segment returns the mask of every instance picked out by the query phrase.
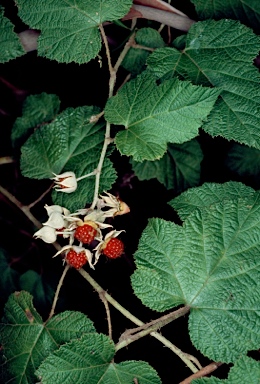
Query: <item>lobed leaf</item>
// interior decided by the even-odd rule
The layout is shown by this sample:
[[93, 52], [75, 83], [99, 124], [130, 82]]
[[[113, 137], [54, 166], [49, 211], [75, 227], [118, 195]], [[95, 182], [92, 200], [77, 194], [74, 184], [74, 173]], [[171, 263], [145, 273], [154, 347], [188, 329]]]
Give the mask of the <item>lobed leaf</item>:
[[126, 84], [116, 95], [108, 100], [105, 109], [105, 117], [107, 121], [116, 125], [123, 125], [126, 129], [116, 134], [115, 141], [117, 147], [121, 153], [132, 157], [137, 161], [160, 159], [167, 150], [167, 142], [180, 144], [193, 138], [198, 135], [198, 129], [206, 118], [213, 106], [219, 94], [218, 90], [194, 86], [189, 82], [173, 79], [165, 82], [157, 86], [154, 78], [149, 71], [145, 71], [135, 79]]
[[134, 160], [130, 161], [137, 177], [141, 180], [148, 180], [156, 177], [167, 189], [173, 189], [176, 191], [181, 191], [199, 184], [200, 178], [200, 164], [203, 158], [203, 154], [197, 139], [192, 140], [182, 144], [168, 144], [167, 151], [160, 160], [137, 162]]
[[32, 296], [24, 291], [20, 291], [10, 296], [4, 311], [4, 316], [0, 325], [1, 338], [4, 360], [3, 369], [5, 382], [15, 380], [20, 383], [36, 383], [36, 378], [34, 373], [44, 358], [59, 347], [59, 345], [69, 341], [74, 338], [79, 338], [83, 334], [87, 334], [91, 335], [95, 330], [91, 321], [84, 315], [78, 312], [66, 311], [56, 316], [44, 323], [32, 303]]
[[230, 1], [222, 0], [191, 0], [195, 6], [195, 8], [198, 14], [200, 19], [205, 19], [212, 18], [217, 19], [226, 18], [238, 20], [253, 28], [259, 29], [260, 19], [260, 4], [258, 0], [228, 0]]
[[226, 199], [230, 200], [238, 198], [242, 198], [253, 197], [255, 193], [253, 189], [241, 183], [237, 182], [230, 181], [222, 184], [214, 183], [204, 183], [202, 186], [190, 189], [186, 191], [169, 202], [169, 205], [175, 209], [178, 213], [179, 217], [184, 221], [194, 210], [209, 207], [213, 204], [220, 202]]
[[0, 55], [0, 63], [4, 63], [21, 56], [25, 54], [25, 52], [21, 44], [17, 35], [14, 31], [14, 27], [10, 20], [4, 16], [4, 9], [3, 9], [0, 4], [0, 28], [1, 32], [0, 39], [1, 48]]
[[160, 384], [161, 382], [156, 372], [147, 363], [140, 361], [128, 361], [117, 364], [110, 362], [113, 358], [115, 351], [114, 345], [111, 339], [102, 334], [93, 333], [82, 337], [80, 340], [75, 340], [63, 346], [48, 357], [44, 361], [36, 372], [41, 379], [41, 383], [55, 384], [72, 383], [99, 383], [105, 384], [109, 383], [132, 384], [134, 378], [138, 379], [138, 384]]
[[259, 315], [260, 265], [259, 261], [260, 241], [259, 225], [260, 221], [260, 197], [258, 191], [251, 197], [233, 199], [215, 203], [206, 208], [193, 211], [185, 221], [182, 227], [160, 219], [152, 219], [143, 233], [135, 257], [137, 268], [132, 277], [132, 284], [136, 295], [141, 299], [144, 304], [157, 311], [164, 311], [183, 303], [191, 307], [189, 319], [189, 333], [194, 346], [207, 356], [215, 361], [232, 362], [248, 351], [259, 347], [260, 337], [259, 332], [260, 320]]
[[115, 2], [112, 0], [82, 0], [47, 0], [43, 2], [40, 0], [17, 0], [18, 13], [22, 20], [33, 29], [41, 30], [41, 34], [38, 40], [38, 51], [39, 55], [61, 62], [69, 63], [73, 61], [80, 64], [86, 63], [97, 56], [101, 48], [101, 41], [98, 26], [105, 21], [111, 21], [119, 19], [128, 13], [129, 8], [132, 4], [132, 0], [119, 0]]
[[217, 87], [222, 92], [202, 128], [212, 136], [221, 136], [229, 140], [233, 140], [260, 149], [260, 131], [259, 127], [260, 111], [259, 81], [260, 77], [258, 70], [253, 65], [253, 60], [258, 53], [260, 45], [260, 38], [254, 34], [251, 30], [238, 22], [226, 19], [218, 21], [210, 20], [194, 24], [187, 34], [185, 47], [181, 52], [174, 48], [160, 48], [148, 57], [148, 66], [159, 77], [180, 76], [191, 81], [196, 84], [200, 84]]
[[11, 136], [12, 143], [14, 147], [23, 144], [32, 132], [36, 128], [42, 124], [48, 123], [55, 118], [59, 111], [60, 105], [60, 101], [57, 95], [52, 94], [48, 94], [44, 92], [40, 94], [28, 96], [24, 102], [22, 110], [22, 116], [17, 118], [13, 126]]
[[[52, 178], [54, 173], [59, 174], [66, 171], [73, 171], [77, 178], [94, 171], [97, 167], [104, 139], [104, 127], [99, 124], [90, 123], [90, 118], [97, 113], [97, 109], [93, 107], [79, 107], [75, 109], [69, 108], [62, 112], [53, 122], [38, 129], [28, 139], [21, 149], [21, 171], [24, 176], [37, 179]], [[72, 211], [83, 207], [93, 198], [93, 194], [95, 182], [95, 175], [79, 181], [77, 190], [72, 194], [67, 194], [60, 192], [53, 192], [53, 199], [54, 203], [65, 207]], [[111, 184], [115, 181], [116, 175], [111, 162], [108, 158], [109, 153], [108, 151], [102, 171], [100, 183], [100, 191], [111, 189]]]

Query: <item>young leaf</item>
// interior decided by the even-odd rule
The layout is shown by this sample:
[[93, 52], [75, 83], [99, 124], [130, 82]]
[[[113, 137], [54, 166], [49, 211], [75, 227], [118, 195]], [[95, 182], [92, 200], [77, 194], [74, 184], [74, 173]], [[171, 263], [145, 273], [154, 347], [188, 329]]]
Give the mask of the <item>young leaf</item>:
[[223, 380], [218, 379], [213, 377], [207, 378], [196, 379], [192, 381], [192, 384], [234, 384], [243, 383], [258, 384], [260, 381], [260, 363], [246, 356], [244, 356], [235, 362], [234, 366], [231, 368], [227, 379]]
[[156, 177], [167, 189], [173, 189], [176, 191], [182, 191], [199, 183], [200, 179], [200, 164], [203, 158], [203, 154], [197, 140], [194, 139], [190, 141], [182, 144], [168, 144], [167, 151], [160, 160], [137, 162], [133, 160], [130, 161], [137, 177], [141, 180], [148, 180]]
[[202, 209], [206, 207], [210, 207], [211, 205], [222, 201], [226, 199], [230, 200], [240, 198], [254, 197], [255, 190], [241, 183], [232, 181], [221, 184], [215, 183], [205, 183], [199, 187], [190, 189], [186, 191], [169, 202], [169, 205], [175, 209], [178, 213], [179, 217], [184, 221], [195, 209]]
[[116, 2], [112, 0], [94, 0], [70, 0], [66, 1], [54, 0], [47, 0], [43, 2], [40, 0], [17, 0], [18, 13], [22, 20], [32, 28], [41, 30], [41, 34], [38, 40], [38, 51], [39, 55], [62, 62], [68, 63], [73, 61], [80, 64], [85, 63], [96, 57], [101, 49], [101, 41], [98, 26], [105, 21], [110, 21], [119, 19], [125, 15], [132, 4], [132, 0], [119, 0]]
[[4, 16], [4, 11], [0, 4], [0, 28], [1, 32], [0, 39], [1, 48], [0, 55], [0, 63], [4, 63], [21, 56], [25, 54], [25, 52], [21, 44], [17, 35], [14, 31], [14, 27], [10, 20]]
[[[130, 72], [134, 75], [140, 74], [145, 68], [146, 60], [151, 52], [147, 50], [139, 48], [130, 48], [122, 63], [122, 65], [126, 70]], [[135, 37], [135, 42], [140, 45], [150, 48], [161, 48], [165, 46], [165, 44], [159, 32], [154, 29], [150, 28], [143, 28], [138, 30]]]
[[59, 347], [59, 345], [69, 341], [74, 338], [79, 338], [84, 333], [90, 334], [96, 331], [92, 323], [85, 315], [77, 312], [66, 311], [56, 316], [44, 323], [32, 304], [32, 296], [23, 290], [10, 296], [5, 308], [4, 316], [0, 325], [1, 339], [4, 357], [4, 382], [15, 380], [20, 383], [36, 383], [36, 378], [33, 374], [44, 358]]
[[167, 150], [167, 142], [176, 143], [180, 144], [193, 138], [198, 135], [198, 129], [202, 124], [211, 110], [219, 94], [217, 90], [195, 86], [186, 81], [182, 82], [177, 79], [166, 81], [158, 86], [156, 84], [155, 79], [150, 72], [145, 71], [135, 79], [126, 84], [116, 95], [108, 100], [105, 109], [105, 118], [111, 123], [118, 125], [123, 125], [126, 129], [116, 134], [115, 141], [117, 147], [121, 153], [132, 157], [137, 161], [160, 159]]
[[13, 126], [11, 136], [12, 143], [14, 147], [23, 144], [33, 130], [33, 129], [42, 124], [49, 122], [56, 117], [59, 111], [60, 105], [60, 101], [57, 95], [44, 93], [33, 95], [28, 96], [24, 102], [22, 112], [22, 116], [17, 118]]
[[191, 0], [194, 4], [200, 19], [205, 19], [212, 18], [216, 19], [227, 18], [238, 20], [253, 28], [258, 29], [260, 24], [260, 4], [259, 0], [228, 0], [230, 1], [222, 0]]
[[256, 67], [251, 64], [258, 53], [260, 44], [260, 38], [248, 28], [236, 21], [228, 20], [217, 21], [211, 20], [194, 24], [188, 32], [185, 49], [180, 52], [173, 48], [162, 48], [157, 50], [148, 57], [148, 66], [158, 77], [174, 75], [178, 75], [190, 80], [194, 83], [217, 87], [221, 90], [220, 96], [202, 128], [212, 136], [219, 135], [229, 140], [233, 140], [260, 149], [260, 132], [258, 128], [260, 116], [259, 73]]
[[164, 311], [181, 304], [190, 305], [189, 331], [192, 342], [197, 349], [214, 361], [233, 362], [248, 351], [259, 347], [260, 337], [259, 331], [260, 319], [258, 314], [260, 285], [259, 275], [260, 271], [259, 264], [260, 238], [259, 228], [260, 222], [260, 195], [256, 192], [254, 196], [245, 199], [223, 200], [223, 202], [213, 204], [207, 209], [195, 210], [185, 221], [182, 227], [160, 219], [152, 219], [143, 233], [135, 256], [137, 269], [132, 277], [132, 284], [135, 292], [144, 304], [157, 311]]
[[48, 357], [44, 361], [39, 368], [36, 373], [41, 379], [41, 384], [63, 384], [64, 382], [73, 383], [98, 383], [102, 384], [109, 383], [132, 384], [135, 377], [138, 381], [138, 384], [160, 384], [161, 382], [155, 371], [147, 363], [140, 361], [131, 361], [123, 362], [119, 364], [111, 363], [115, 353], [113, 341], [103, 334], [92, 333], [82, 337], [80, 340], [75, 340], [63, 346]]
[[[97, 109], [93, 107], [79, 107], [75, 109], [69, 108], [64, 111], [51, 123], [41, 127], [34, 132], [23, 146], [21, 150], [21, 171], [24, 176], [37, 179], [52, 178], [54, 173], [59, 174], [66, 171], [73, 171], [77, 178], [84, 175], [92, 172], [96, 169], [99, 159], [104, 139], [104, 127], [99, 124], [91, 123], [90, 118], [97, 113]], [[53, 192], [54, 203], [63, 206], [72, 211], [84, 207], [86, 203], [92, 200], [95, 180], [95, 176], [92, 176], [79, 181], [77, 190], [72, 194], [64, 194], [60, 192]], [[100, 191], [109, 190], [116, 177], [111, 161], [107, 158], [104, 164], [101, 176]]]

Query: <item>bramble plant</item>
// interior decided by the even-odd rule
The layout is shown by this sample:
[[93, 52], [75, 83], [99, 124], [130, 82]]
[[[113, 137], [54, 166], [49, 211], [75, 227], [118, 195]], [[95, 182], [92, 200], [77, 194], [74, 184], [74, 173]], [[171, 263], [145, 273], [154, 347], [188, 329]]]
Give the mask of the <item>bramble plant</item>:
[[[166, 346], [169, 352], [177, 355], [185, 369], [181, 384], [260, 383], [260, 368], [255, 352], [260, 346], [259, 298], [260, 204], [259, 186], [260, 152], [260, 110], [259, 73], [256, 60], [260, 46], [259, 30], [260, 14], [260, 0], [201, 1], [192, 0], [189, 4], [194, 20], [166, 1], [133, 0], [16, 0], [14, 6], [26, 28], [18, 33], [3, 6], [0, 10], [1, 38], [0, 63], [12, 62], [36, 49], [39, 57], [62, 63], [85, 64], [87, 72], [91, 61], [96, 63], [96, 73], [108, 67], [107, 95], [103, 104], [62, 108], [57, 94], [43, 92], [29, 95], [24, 99], [21, 115], [16, 117], [11, 134], [13, 154], [0, 158], [1, 166], [19, 160], [20, 172], [24, 178], [49, 181], [48, 187], [34, 202], [24, 205], [5, 186], [0, 186], [1, 194], [24, 213], [33, 225], [30, 236], [34, 243], [42, 242], [42, 257], [47, 258], [51, 246], [50, 271], [59, 263], [63, 270], [55, 290], [45, 288], [40, 275], [33, 269], [13, 268], [7, 250], [1, 249], [2, 277], [1, 287], [6, 299], [1, 326], [2, 364], [2, 383], [89, 383], [154, 384], [161, 383], [160, 374], [146, 360], [123, 360], [117, 357], [122, 349], [148, 335], [159, 341], [154, 354], [160, 358], [160, 348]], [[176, 213], [176, 221], [158, 217], [150, 217], [134, 254], [135, 269], [129, 282], [136, 297], [158, 317], [146, 323], [127, 309], [129, 303], [120, 303], [113, 298], [95, 275], [98, 269], [117, 264], [127, 250], [125, 239], [132, 234], [124, 228], [122, 218], [130, 217], [134, 207], [112, 190], [117, 178], [117, 164], [113, 160], [113, 153], [128, 159], [134, 174], [140, 181], [154, 179], [173, 195], [168, 201], [168, 210]], [[221, 182], [203, 179], [201, 172], [205, 151], [201, 144], [202, 136], [209, 138], [218, 137], [230, 145], [225, 164], [234, 178]], [[104, 305], [108, 327], [108, 335], [98, 332], [89, 317], [88, 297], [84, 293], [84, 278], [96, 292]], [[62, 296], [63, 284], [70, 274], [74, 274], [79, 297], [85, 304], [86, 313], [66, 309], [66, 295]], [[172, 342], [171, 336], [178, 328], [174, 321], [185, 316], [189, 319], [187, 333], [198, 355], [192, 355]], [[116, 338], [114, 334], [112, 306], [134, 325]], [[46, 318], [41, 317], [37, 299], [40, 295], [52, 298]], [[161, 197], [152, 198], [152, 192], [146, 198], [147, 205], [156, 205]], [[114, 44], [111, 30], [122, 31], [122, 37]], [[227, 376], [224, 380], [218, 377], [219, 366], [226, 367]], [[44, 208], [38, 219], [32, 212], [36, 205]], [[258, 181], [253, 186], [242, 182], [245, 176]], [[169, 383], [176, 383], [174, 368], [169, 378]], [[87, 92], [91, 95], [95, 74]], [[162, 336], [166, 325], [170, 336]], [[199, 363], [203, 355], [207, 364]], [[62, 297], [63, 307], [58, 307]]]

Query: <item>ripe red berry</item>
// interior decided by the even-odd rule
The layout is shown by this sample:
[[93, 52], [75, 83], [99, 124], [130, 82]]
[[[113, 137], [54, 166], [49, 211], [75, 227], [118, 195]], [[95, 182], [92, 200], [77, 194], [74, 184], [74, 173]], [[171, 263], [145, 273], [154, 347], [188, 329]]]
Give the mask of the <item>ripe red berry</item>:
[[116, 238], [111, 238], [105, 243], [103, 249], [102, 248], [102, 253], [106, 255], [108, 257], [114, 259], [119, 257], [123, 254], [124, 250], [124, 244], [120, 239]]
[[75, 250], [71, 250], [67, 253], [66, 258], [66, 262], [71, 266], [77, 269], [81, 268], [83, 266], [87, 263], [87, 258], [84, 252], [77, 253]]
[[75, 232], [74, 236], [76, 239], [84, 244], [90, 244], [94, 239], [97, 233], [97, 229], [92, 226], [88, 224], [85, 224], [81, 226], [78, 226]]

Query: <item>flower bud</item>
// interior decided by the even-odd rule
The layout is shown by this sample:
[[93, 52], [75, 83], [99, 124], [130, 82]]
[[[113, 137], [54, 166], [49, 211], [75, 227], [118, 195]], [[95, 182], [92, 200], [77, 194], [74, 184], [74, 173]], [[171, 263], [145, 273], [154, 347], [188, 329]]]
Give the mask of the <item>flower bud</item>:
[[56, 191], [61, 192], [70, 193], [74, 192], [77, 188], [77, 181], [75, 173], [73, 172], [67, 171], [69, 172], [65, 172], [59, 175], [53, 174], [56, 176], [55, 177], [51, 179], [54, 180], [55, 184], [54, 188], [55, 188]]

